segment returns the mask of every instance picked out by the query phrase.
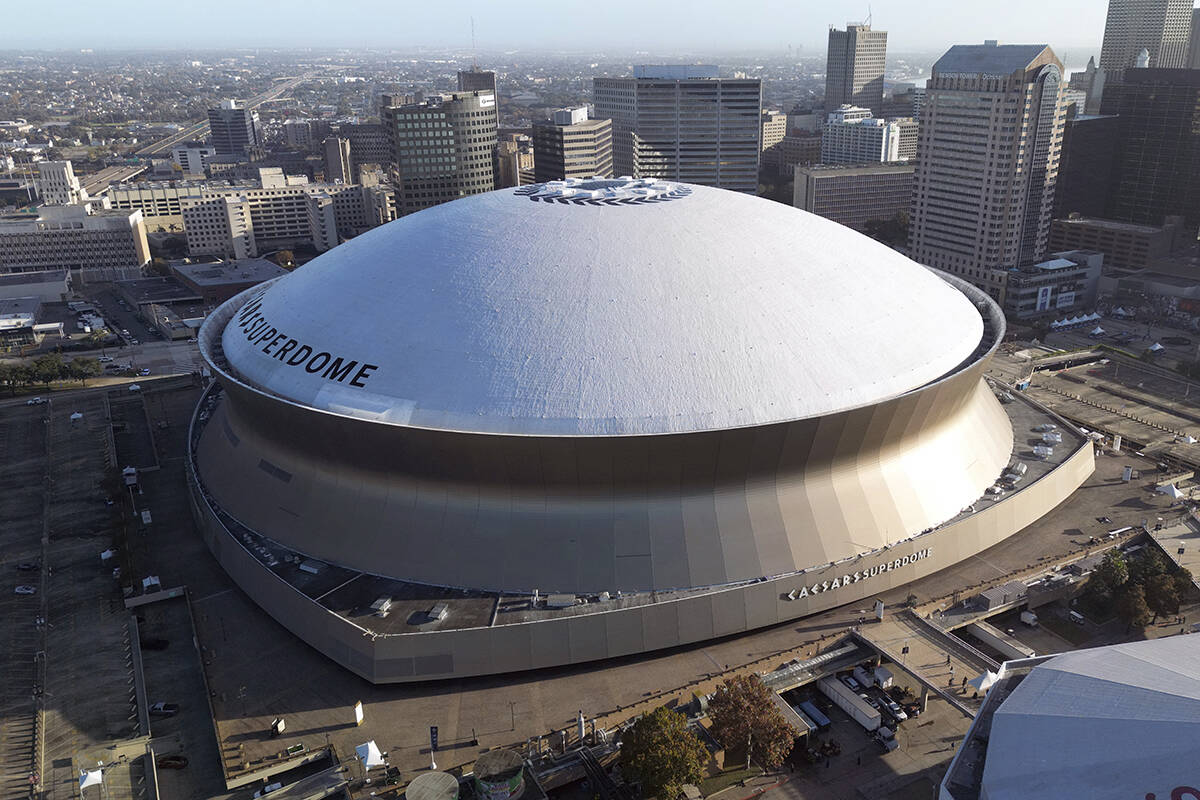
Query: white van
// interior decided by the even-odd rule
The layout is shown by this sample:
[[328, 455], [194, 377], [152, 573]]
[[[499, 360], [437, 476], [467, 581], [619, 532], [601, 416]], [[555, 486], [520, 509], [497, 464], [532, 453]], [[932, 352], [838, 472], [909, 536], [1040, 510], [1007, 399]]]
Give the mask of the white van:
[[1081, 626], [1085, 624], [1085, 619], [1082, 614], [1076, 611], [1069, 611], [1069, 618], [1071, 622], [1077, 625]]

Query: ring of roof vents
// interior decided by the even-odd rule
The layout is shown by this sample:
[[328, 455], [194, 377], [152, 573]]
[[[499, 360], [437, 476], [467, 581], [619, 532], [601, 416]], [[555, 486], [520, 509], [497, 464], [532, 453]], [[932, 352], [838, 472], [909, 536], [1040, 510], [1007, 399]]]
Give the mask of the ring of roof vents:
[[[792, 208], [766, 203], [758, 199], [726, 191], [656, 180], [596, 179], [565, 181], [479, 195], [430, 209], [375, 230], [343, 245], [297, 272], [243, 293], [230, 300], [210, 317], [201, 332], [200, 345], [205, 358], [223, 377], [257, 393], [305, 408], [385, 424], [394, 424], [421, 429], [516, 435], [526, 434], [551, 436], [672, 434], [779, 423], [853, 410], [923, 390], [985, 358], [995, 349], [1003, 335], [1004, 325], [1002, 314], [991, 299], [974, 287], [951, 276], [921, 267], [889, 249], [839, 225]], [[815, 408], [797, 409], [770, 417], [728, 414], [707, 420], [695, 418], [686, 420], [686, 424], [678, 424], [671, 420], [653, 419], [650, 414], [642, 414], [639, 418], [650, 422], [629, 424], [628, 420], [619, 420], [617, 425], [606, 419], [589, 427], [582, 425], [564, 428], [554, 423], [558, 421], [522, 420], [518, 425], [489, 427], [491, 414], [473, 410], [439, 419], [432, 415], [422, 418], [418, 415], [405, 414], [398, 418], [390, 413], [388, 406], [412, 404], [412, 400], [383, 395], [375, 396], [365, 409], [346, 402], [346, 391], [333, 401], [321, 402], [321, 396], [307, 396], [280, 384], [270, 375], [254, 374], [253, 364], [247, 364], [245, 358], [230, 358], [226, 350], [226, 323], [247, 304], [269, 300], [292, 282], [311, 276], [323, 266], [330, 268], [320, 278], [329, 280], [318, 291], [310, 290], [307, 298], [293, 294], [285, 297], [283, 304], [290, 308], [314, 302], [313, 298], [319, 295], [323, 304], [338, 288], [337, 284], [345, 277], [332, 271], [340, 265], [347, 272], [353, 272], [348, 263], [363, 258], [356, 250], [366, 250], [368, 265], [380, 248], [367, 246], [377, 239], [396, 249], [402, 249], [405, 240], [396, 238], [414, 227], [428, 240], [431, 225], [444, 227], [455, 222], [459, 223], [473, 210], [483, 215], [478, 219], [485, 219], [498, 203], [510, 203], [517, 198], [567, 199], [574, 205], [576, 200], [592, 205], [608, 205], [603, 201], [643, 201], [655, 209], [678, 207], [681, 212], [698, 201], [713, 201], [712, 194], [719, 195], [720, 213], [724, 213], [726, 206], [736, 206], [741, 203], [754, 203], [753, 214], [771, 218], [765, 223], [768, 227], [776, 222], [774, 214], [783, 213], [787, 222], [801, 221], [804, 228], [815, 230], [820, 236], [833, 240], [831, 245], [844, 245], [867, 249], [876, 248], [877, 260], [895, 259], [912, 272], [905, 275], [905, 281], [921, 285], [923, 292], [950, 289], [967, 300], [973, 309], [978, 330], [960, 350], [952, 353], [959, 358], [956, 363], [949, 363], [938, 344], [937, 356], [942, 359], [936, 371], [929, 370], [925, 364], [921, 364], [928, 374], [922, 375], [921, 380], [903, 385], [893, 385], [871, 396], [860, 394], [846, 398], [844, 402]], [[524, 213], [517, 211], [516, 218], [534, 224], [543, 214], [538, 212]], [[368, 304], [379, 295], [365, 292], [358, 298]], [[519, 239], [526, 236], [527, 231], [521, 229], [512, 240], [512, 246], [519, 246]], [[470, 311], [480, 315], [494, 310], [477, 306]], [[735, 394], [748, 390], [736, 383], [729, 391]], [[333, 320], [318, 321], [323, 334]], [[562, 237], [570, 239], [570, 228], [557, 230]], [[927, 343], [921, 345], [925, 355], [935, 350]], [[472, 204], [489, 204], [493, 208], [471, 209]], [[637, 217], [629, 216], [619, 221], [623, 227]], [[355, 374], [350, 377], [357, 390], [365, 380], [355, 381]], [[403, 333], [393, 339], [406, 347]], [[719, 219], [704, 219], [705, 224], [719, 224]], [[625, 260], [636, 260], [645, 256], [635, 253]], [[452, 352], [459, 343], [452, 342], [445, 349]], [[794, 356], [794, 351], [785, 347], [785, 356]], [[686, 387], [680, 394], [688, 394], [695, 387]], [[930, 342], [937, 340], [936, 331], [928, 337]], [[653, 309], [647, 307], [641, 310], [646, 314], [652, 313]], [[891, 363], [888, 359], [880, 358], [877, 363]], [[445, 239], [447, 234], [443, 231], [435, 234]], [[439, 355], [436, 346], [430, 349], [434, 355]], [[426, 223], [423, 229], [415, 224], [419, 221]], [[505, 253], [504, 247], [499, 247], [494, 252]], [[881, 341], [877, 345], [882, 349], [888, 343]], [[471, 273], [468, 278], [475, 279], [478, 275]], [[454, 326], [443, 325], [442, 329], [450, 329]], [[910, 296], [918, 290], [909, 289]], [[460, 235], [457, 230], [449, 235]], [[289, 330], [280, 324], [280, 330]], [[762, 389], [755, 385], [752, 391]]]

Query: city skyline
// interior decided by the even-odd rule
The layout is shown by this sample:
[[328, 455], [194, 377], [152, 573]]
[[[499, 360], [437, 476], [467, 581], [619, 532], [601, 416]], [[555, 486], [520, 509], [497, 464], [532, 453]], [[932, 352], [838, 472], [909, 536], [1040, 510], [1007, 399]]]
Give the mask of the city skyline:
[[[752, 16], [742, 8], [705, 0], [689, 4], [673, 0], [648, 6], [624, 0], [605, 6], [606, 13], [583, 13], [541, 0], [526, 4], [520, 16], [501, 6], [458, 0], [438, 5], [436, 12], [414, 8], [398, 16], [395, 6], [376, 0], [358, 0], [351, 13], [324, 15], [319, 30], [306, 23], [305, 6], [318, 13], [316, 4], [287, 5], [273, 1], [250, 5], [216, 0], [204, 16], [189, 15], [185, 26], [177, 15], [145, 0], [130, 0], [118, 16], [98, 6], [72, 1], [61, 7], [54, 28], [38, 25], [33, 9], [10, 12], [11, 30], [20, 32], [6, 42], [7, 49], [130, 48], [155, 50], [202, 42], [208, 47], [379, 47], [472, 48], [472, 26], [477, 51], [550, 50], [610, 50], [614, 52], [706, 50], [714, 53], [735, 50], [787, 52], [790, 47], [798, 57], [823, 55], [829, 27], [871, 20], [875, 28], [888, 31], [896, 52], [943, 48], [953, 44], [996, 38], [1008, 43], [1046, 43], [1059, 50], [1091, 48], [1099, 52], [1108, 4], [1097, 0], [1062, 0], [1051, 20], [1035, 0], [1014, 0], [1003, 16], [963, 13], [962, 5], [945, 0], [932, 0], [917, 7], [894, 0], [864, 4], [821, 1], [801, 7], [773, 0], [760, 4]], [[231, 17], [240, 20], [236, 27], [226, 24]], [[370, 26], [361, 25], [364, 18], [374, 19]]]

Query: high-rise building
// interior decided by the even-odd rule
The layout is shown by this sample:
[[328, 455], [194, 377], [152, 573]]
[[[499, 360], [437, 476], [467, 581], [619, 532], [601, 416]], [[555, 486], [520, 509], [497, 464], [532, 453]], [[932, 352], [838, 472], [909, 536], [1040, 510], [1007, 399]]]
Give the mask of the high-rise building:
[[469, 195], [490, 191], [494, 188], [493, 155], [497, 141], [495, 94], [490, 91], [471, 91], [427, 98], [424, 102], [381, 109], [383, 123], [391, 141], [399, 182], [399, 211], [403, 215]]
[[1039, 261], [1045, 252], [1053, 204], [1063, 123], [1059, 102], [1063, 67], [1048, 45], [1001, 45], [989, 40], [981, 45], [955, 45], [935, 63], [929, 80], [920, 128], [910, 232], [911, 255], [921, 263], [959, 275], [1003, 301], [1006, 270]]
[[457, 76], [458, 92], [471, 92], [478, 91], [496, 93], [496, 76], [494, 71], [484, 71], [476, 67], [470, 70], [459, 70]]
[[612, 150], [612, 121], [608, 119], [588, 119], [586, 107], [558, 109], [551, 119], [535, 125], [533, 131], [535, 182], [542, 182], [572, 178], [613, 177]]
[[357, 176], [365, 165], [373, 164], [385, 168], [394, 161], [394, 149], [386, 128], [380, 123], [348, 123], [340, 126], [337, 135], [350, 143], [352, 174]]
[[1110, 82], [1105, 91], [1102, 108], [1105, 114], [1117, 114], [1117, 155], [1114, 165], [1113, 185], [1106, 216], [1116, 219], [1159, 226], [1167, 216], [1180, 215], [1192, 226], [1200, 222], [1200, 71], [1180, 69], [1131, 69], [1125, 71], [1120, 82]]
[[912, 195], [913, 166], [904, 164], [871, 164], [858, 166], [817, 165], [811, 166], [796, 166], [794, 174], [793, 201], [794, 206], [857, 229], [863, 229], [868, 222], [895, 219], [901, 212], [908, 213]]
[[71, 161], [40, 161], [38, 165], [38, 189], [43, 203], [49, 205], [65, 205], [85, 203], [89, 200], [88, 194], [75, 175]]
[[1194, 8], [1192, 12], [1192, 17], [1190, 25], [1189, 49], [1185, 66], [1189, 69], [1200, 69], [1200, 8]]
[[788, 134], [788, 115], [773, 111], [763, 111], [761, 118], [762, 127], [760, 148], [764, 151], [779, 143]]
[[213, 148], [217, 155], [246, 155], [251, 148], [261, 144], [259, 133], [258, 113], [239, 105], [236, 100], [223, 100], [220, 107], [207, 110]]
[[853, 164], [891, 162], [900, 160], [900, 148], [901, 128], [899, 124], [872, 117], [869, 109], [845, 105], [829, 113], [822, 135], [821, 164]]
[[331, 183], [339, 182], [348, 184], [356, 182], [352, 166], [351, 153], [351, 148], [349, 140], [334, 136], [330, 136], [323, 141], [324, 171], [325, 181]]
[[1109, 0], [1099, 67], [1111, 73], [1134, 67], [1139, 53], [1144, 47], [1149, 53], [1149, 68], [1182, 68], [1186, 65], [1187, 53], [1193, 15], [1192, 0]]
[[1067, 111], [1055, 196], [1054, 218], [1076, 215], [1104, 217], [1112, 190], [1113, 165], [1118, 156], [1118, 119], [1114, 116], [1087, 115], [1079, 113], [1077, 108]]
[[751, 193], [756, 192], [761, 132], [761, 80], [742, 78], [722, 79], [716, 66], [635, 66], [633, 78], [593, 78], [595, 118], [612, 120], [614, 173], [619, 176], [663, 178]]
[[844, 31], [833, 28], [829, 30], [826, 73], [825, 110], [833, 110], [845, 104], [868, 108], [876, 115], [883, 115], [883, 93], [887, 38], [887, 31], [873, 31], [870, 26], [848, 23]]

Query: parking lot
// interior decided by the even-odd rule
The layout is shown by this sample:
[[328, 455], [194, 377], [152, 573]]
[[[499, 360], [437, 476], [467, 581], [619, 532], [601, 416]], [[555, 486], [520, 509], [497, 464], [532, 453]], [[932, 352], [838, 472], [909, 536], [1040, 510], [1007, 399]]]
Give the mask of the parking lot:
[[[897, 748], [887, 753], [858, 722], [822, 696], [811, 684], [784, 695], [791, 702], [808, 698], [832, 721], [830, 727], [808, 742], [806, 746], [819, 750], [828, 741], [837, 754], [818, 758], [815, 763], [791, 767], [785, 783], [768, 793], [772, 798], [843, 798], [847, 799], [908, 797], [910, 792], [935, 785], [971, 721], [937, 695], [930, 695], [926, 712], [901, 722], [896, 730]], [[894, 676], [895, 686], [908, 689], [913, 697], [919, 697], [920, 687], [896, 665], [887, 665]], [[910, 796], [930, 797], [919, 792]]]
[[0, 473], [0, 555], [0, 672], [5, 677], [0, 683], [0, 798], [24, 796], [28, 792], [30, 775], [36, 771], [37, 716], [34, 695], [37, 672], [34, 658], [41, 647], [37, 619], [41, 613], [41, 596], [16, 594], [16, 586], [30, 586], [41, 592], [42, 526], [47, 467], [44, 444], [48, 426], [43, 421], [47, 407], [12, 403], [0, 411], [0, 453], [4, 453], [5, 467]]

